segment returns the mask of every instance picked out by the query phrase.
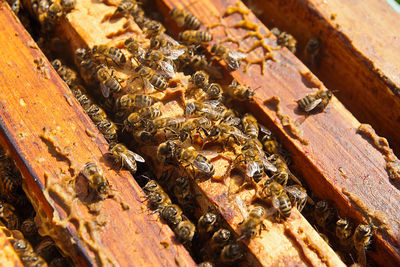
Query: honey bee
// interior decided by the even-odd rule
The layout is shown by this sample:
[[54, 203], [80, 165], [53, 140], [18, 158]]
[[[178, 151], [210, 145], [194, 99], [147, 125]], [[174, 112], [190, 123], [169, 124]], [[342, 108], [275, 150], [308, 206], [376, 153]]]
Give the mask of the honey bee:
[[108, 62], [109, 61], [113, 62], [118, 65], [122, 65], [126, 63], [126, 58], [122, 51], [118, 48], [114, 47], [109, 47], [106, 45], [97, 45], [93, 46], [92, 51], [91, 50], [94, 59], [100, 61]]
[[122, 87], [115, 76], [113, 76], [113, 72], [109, 73], [108, 69], [103, 65], [100, 65], [97, 69], [96, 75], [98, 80], [100, 84], [101, 91], [104, 97], [109, 97], [110, 93], [114, 94], [119, 93], [122, 89]]
[[285, 187], [286, 194], [288, 195], [293, 207], [296, 207], [300, 213], [304, 208], [305, 206], [306, 205], [308, 196], [306, 191], [305, 188], [299, 185], [294, 185]]
[[244, 252], [242, 248], [239, 244], [235, 243], [233, 243], [225, 246], [223, 248], [220, 255], [220, 262], [223, 264], [232, 264], [236, 262], [241, 259], [244, 255]]
[[118, 98], [115, 105], [117, 110], [131, 110], [135, 108], [142, 108], [149, 107], [155, 104], [156, 103], [156, 99], [150, 96], [142, 94], [127, 94]]
[[148, 193], [147, 198], [148, 196], [150, 206], [152, 210], [160, 211], [165, 207], [172, 204], [172, 203], [168, 195], [161, 189], [161, 190], [156, 191]]
[[196, 44], [200, 44], [204, 42], [209, 42], [213, 40], [213, 36], [208, 32], [199, 31], [195, 30], [187, 30], [180, 33], [179, 32], [178, 40], [187, 45]]
[[190, 181], [188, 177], [183, 176], [179, 176], [181, 177], [176, 178], [175, 182], [173, 186], [173, 192], [178, 202], [182, 207], [184, 211], [189, 211], [189, 212], [194, 210], [194, 196], [191, 191]]
[[[150, 41], [150, 48], [153, 49], [160, 49], [162, 48], [169, 49], [178, 45], [180, 44], [166, 34], [161, 34], [159, 35], [153, 36]], [[183, 49], [183, 46], [182, 47]]]
[[170, 15], [175, 22], [176, 22], [179, 27], [183, 27], [184, 26], [190, 29], [195, 30], [199, 29], [201, 25], [200, 21], [192, 14], [189, 12], [182, 9], [174, 8], [170, 11]]
[[249, 239], [253, 238], [258, 234], [260, 233], [262, 228], [266, 228], [263, 225], [263, 221], [266, 216], [266, 210], [261, 206], [256, 206], [249, 212], [248, 217], [240, 224], [242, 234], [241, 238], [245, 238]]
[[134, 0], [122, 0], [118, 5], [116, 10], [115, 13], [116, 14], [128, 15], [129, 14], [137, 7], [137, 2]]
[[105, 139], [109, 142], [116, 142], [118, 137], [117, 134], [118, 129], [116, 125], [111, 121], [107, 120], [103, 120], [96, 124], [96, 125], [99, 130], [103, 135]]
[[125, 40], [124, 45], [125, 49], [127, 49], [131, 54], [140, 59], [143, 57], [144, 51], [141, 47], [137, 41], [132, 38], [127, 38], [129, 39]]
[[91, 192], [95, 193], [97, 196], [103, 199], [108, 196], [110, 191], [109, 184], [108, 180], [103, 176], [102, 170], [98, 167], [96, 163], [92, 162], [87, 162], [84, 166], [82, 172], [82, 173], [86, 178], [88, 180], [88, 184]]
[[304, 54], [305, 59], [304, 60], [306, 64], [312, 67], [316, 67], [317, 63], [318, 60], [317, 60], [319, 52], [321, 47], [320, 40], [316, 38], [311, 38], [307, 43], [305, 47]]
[[348, 219], [344, 218], [345, 219], [340, 219], [336, 222], [336, 226], [335, 230], [336, 236], [342, 246], [348, 246], [352, 232], [352, 228]]
[[55, 1], [50, 4], [47, 10], [47, 12], [46, 14], [49, 20], [53, 22], [54, 22], [58, 21], [63, 14], [63, 10], [59, 2]]
[[248, 138], [241, 130], [224, 122], [221, 122], [215, 125], [214, 125], [212, 129], [210, 130], [209, 135], [207, 139], [211, 140], [213, 142], [222, 142], [223, 146], [225, 147], [225, 146], [231, 139], [238, 145], [247, 140]]
[[223, 114], [222, 113], [223, 109], [219, 106], [220, 102], [217, 100], [209, 100], [211, 101], [206, 101], [202, 102], [198, 101], [194, 101], [186, 103], [184, 110], [186, 116], [190, 116], [194, 115], [199, 116], [203, 116], [213, 121], [216, 121], [221, 119]]
[[178, 206], [174, 204], [170, 204], [162, 208], [161, 212], [160, 213], [161, 218], [173, 229], [182, 221], [182, 211], [179, 206]]
[[208, 95], [209, 99], [214, 100], [221, 100], [222, 98], [222, 93], [223, 91], [221, 85], [220, 85], [217, 83], [210, 83], [207, 87], [203, 88], [202, 88], [204, 92]]
[[279, 210], [279, 213], [284, 217], [282, 218], [286, 218], [290, 217], [292, 206], [289, 198], [285, 191], [284, 187], [271, 179], [270, 179], [265, 182], [264, 187], [262, 190], [262, 198], [269, 197], [271, 197], [272, 204], [275, 209]]
[[370, 225], [360, 224], [356, 228], [352, 237], [354, 246], [358, 253], [358, 263], [362, 266], [366, 266], [366, 258], [365, 251], [372, 242], [372, 235], [373, 237], [372, 229]]
[[202, 71], [197, 71], [191, 76], [190, 80], [192, 83], [201, 88], [207, 88], [209, 83], [209, 76], [206, 72]]
[[38, 230], [36, 225], [33, 219], [34, 218], [29, 218], [25, 220], [21, 223], [20, 229], [24, 236], [29, 237], [36, 235]]
[[134, 139], [139, 143], [148, 143], [152, 140], [153, 134], [145, 130], [136, 130], [138, 131], [134, 131], [133, 134]]
[[121, 167], [125, 167], [132, 173], [136, 173], [137, 169], [137, 166], [136, 161], [141, 162], [145, 162], [145, 160], [141, 156], [126, 148], [123, 144], [119, 143], [118, 144], [112, 143], [111, 143], [109, 147], [109, 150], [113, 157], [114, 157], [115, 161], [121, 164]]
[[159, 67], [161, 71], [165, 76], [169, 78], [173, 78], [175, 75], [175, 69], [172, 60], [166, 56], [159, 50], [150, 50], [144, 55], [144, 60], [148, 66], [153, 67]]
[[142, 65], [139, 65], [135, 70], [138, 74], [149, 82], [155, 89], [163, 91], [164, 90], [167, 88], [167, 83], [165, 79], [161, 76], [157, 74], [150, 68], [146, 66]]
[[303, 98], [297, 101], [298, 105], [299, 108], [307, 113], [309, 113], [312, 111], [317, 111], [319, 112], [324, 110], [327, 105], [328, 105], [330, 100], [332, 97], [332, 92], [328, 90], [323, 89], [319, 89], [317, 92], [310, 94], [307, 95]]
[[7, 203], [0, 200], [0, 220], [5, 224], [8, 229], [13, 230], [19, 229], [19, 219], [17, 215], [15, 213], [15, 209], [12, 205]]
[[176, 149], [175, 157], [178, 162], [186, 169], [190, 167], [191, 167], [194, 174], [197, 170], [198, 171], [207, 177], [210, 177], [214, 175], [215, 171], [213, 164], [203, 155], [197, 152], [192, 147], [190, 148], [180, 148]]
[[251, 114], [247, 113], [242, 117], [241, 123], [242, 121], [242, 126], [244, 134], [251, 138], [257, 138], [259, 134], [259, 128], [257, 120]]
[[191, 242], [194, 236], [195, 232], [195, 225], [191, 222], [188, 220], [183, 220], [174, 228], [174, 232], [177, 237], [183, 244], [187, 244]]
[[209, 234], [215, 231], [218, 226], [218, 216], [215, 214], [211, 212], [207, 212], [199, 218], [197, 226], [198, 232], [200, 236], [205, 237]]
[[273, 164], [274, 164], [277, 170], [274, 173], [272, 177], [274, 180], [283, 186], [287, 186], [286, 185], [288, 181], [289, 177], [295, 182], [300, 185], [302, 185], [301, 181], [291, 173], [284, 158], [279, 154], [274, 154], [268, 158], [269, 161]]
[[188, 137], [192, 138], [192, 135], [191, 135], [194, 130], [198, 130], [201, 129], [205, 135], [208, 135], [207, 130], [205, 130], [211, 128], [212, 124], [212, 122], [208, 119], [204, 117], [200, 117], [198, 118], [190, 119], [183, 123], [180, 129], [180, 134], [179, 132], [180, 139], [183, 143]]
[[75, 53], [81, 71], [81, 75], [85, 81], [86, 82], [90, 84], [94, 84], [93, 83], [92, 81], [94, 77], [97, 81], [96, 77], [97, 71], [97, 65], [91, 58], [91, 52], [89, 49], [83, 48], [78, 48]]
[[76, 2], [75, 4], [75, 0], [61, 0], [60, 3], [62, 7], [64, 13], [67, 13], [74, 9]]
[[7, 0], [7, 1], [11, 8], [13, 12], [17, 15], [19, 12], [22, 5], [21, 4], [20, 0]]
[[161, 116], [162, 115], [161, 111], [157, 108], [153, 107], [149, 107], [141, 108], [138, 112], [132, 113], [128, 116], [128, 117], [124, 122], [125, 128], [129, 131], [136, 130], [147, 127], [149, 123], [145, 120], [154, 119]]
[[314, 209], [313, 214], [315, 222], [316, 220], [317, 225], [324, 229], [327, 229], [328, 224], [330, 224], [334, 218], [334, 214], [333, 209], [329, 207], [329, 203], [325, 200], [321, 200], [316, 203]]
[[86, 112], [93, 122], [96, 124], [104, 120], [107, 120], [107, 116], [103, 109], [102, 109], [95, 104], [92, 104], [88, 107], [90, 108], [85, 109]]
[[162, 34], [166, 31], [165, 27], [159, 22], [155, 20], [146, 20], [142, 23], [141, 24], [143, 25], [140, 25], [146, 34], [147, 37], [149, 38]]
[[261, 131], [265, 134], [261, 139], [261, 141], [263, 145], [264, 150], [269, 156], [274, 154], [279, 155], [281, 151], [281, 146], [276, 139], [269, 130], [264, 127], [260, 127]]
[[296, 51], [296, 46], [297, 42], [295, 38], [290, 34], [286, 33], [288, 32], [281, 31], [277, 28], [276, 27], [271, 30], [271, 32], [277, 37], [277, 41], [278, 45], [286, 47], [293, 53], [297, 52]]
[[228, 85], [227, 91], [226, 91], [228, 95], [234, 99], [241, 101], [248, 101], [252, 100], [255, 94], [255, 92], [249, 87], [245, 88], [247, 87], [238, 84], [236, 80], [233, 80], [229, 86]]
[[154, 192], [161, 191], [163, 190], [161, 186], [154, 180], [151, 180], [146, 183], [146, 184], [143, 188], [143, 189], [146, 193], [147, 194]]
[[222, 229], [217, 230], [212, 236], [209, 243], [210, 249], [210, 251], [214, 251], [219, 253], [222, 248], [229, 243], [233, 235], [232, 234], [229, 230], [221, 228]]
[[202, 262], [198, 264], [197, 263], [197, 267], [213, 267], [214, 265], [210, 262], [206, 261], [208, 262]]
[[178, 148], [178, 144], [172, 141], [167, 141], [162, 143], [158, 146], [157, 153], [157, 159], [161, 162], [168, 162], [174, 159], [175, 157], [176, 152]]
[[231, 51], [222, 45], [214, 44], [211, 49], [211, 53], [215, 54], [218, 57], [224, 60], [224, 61], [232, 70], [236, 70], [240, 68], [240, 64], [239, 60], [245, 58], [247, 55], [238, 51]]
[[[47, 266], [47, 264], [42, 257], [38, 256], [34, 251], [31, 245], [26, 239], [22, 238], [17, 238], [9, 237], [9, 240], [13, 247], [15, 251], [21, 260], [25, 267], [26, 266]], [[22, 236], [22, 235], [18, 230], [17, 232]]]
[[165, 117], [163, 118], [157, 118], [152, 121], [151, 127], [153, 131], [157, 131], [162, 129], [165, 131], [163, 132], [169, 131], [175, 134], [176, 132], [177, 131], [181, 129], [183, 119], [181, 118], [169, 117]]
[[78, 78], [76, 72], [62, 64], [62, 62], [58, 59], [56, 59], [51, 62], [51, 63], [54, 68], [60, 76], [66, 83], [69, 86], [73, 86], [77, 84], [78, 82]]

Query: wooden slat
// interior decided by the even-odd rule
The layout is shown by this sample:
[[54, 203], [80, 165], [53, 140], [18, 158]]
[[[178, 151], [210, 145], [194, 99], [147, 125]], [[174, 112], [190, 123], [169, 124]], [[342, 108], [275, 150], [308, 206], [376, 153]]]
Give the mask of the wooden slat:
[[[292, 215], [288, 221], [284, 224], [272, 223], [268, 223], [268, 231], [263, 231], [259, 237], [249, 242], [248, 247], [249, 248], [248, 261], [257, 266], [268, 266], [276, 264], [303, 265], [327, 265], [342, 266], [343, 264], [338, 257], [333, 251], [312, 228], [302, 216], [294, 209]], [[72, 43], [75, 49], [80, 46], [92, 46], [99, 43], [117, 43], [120, 38], [129, 38], [125, 35], [121, 36], [112, 33], [118, 32], [118, 27], [114, 26], [123, 24], [124, 19], [114, 20], [112, 24], [105, 22], [102, 23], [101, 31], [95, 32], [91, 30], [105, 17], [114, 12], [115, 8], [99, 4], [88, 4], [88, 1], [81, 1], [77, 6], [76, 10], [67, 15], [67, 21], [63, 22], [58, 32], [64, 35], [64, 39], [69, 40], [81, 40], [80, 44]], [[198, 181], [196, 184], [197, 199], [202, 198], [199, 202], [204, 213], [210, 205], [216, 207], [221, 213], [228, 223], [235, 231], [237, 236], [241, 235], [238, 225], [243, 218], [231, 196], [227, 196], [228, 187], [220, 183], [209, 180], [202, 182]], [[162, 107], [164, 116], [176, 115], [183, 110], [174, 100]], [[149, 158], [155, 159], [154, 150], [154, 144], [147, 150]], [[223, 161], [219, 163], [215, 162], [214, 163], [219, 172], [223, 172], [219, 164], [223, 165]], [[152, 165], [157, 169], [160, 169], [160, 163], [155, 160]], [[86, 27], [79, 26], [79, 21], [85, 21]], [[248, 191], [244, 191], [243, 198], [249, 197]], [[295, 233], [303, 231], [304, 235], [300, 236]], [[86, 10], [90, 5], [90, 13]], [[131, 35], [139, 39], [135, 34], [131, 33]], [[317, 251], [313, 250], [316, 247], [320, 249]], [[106, 38], [111, 35], [113, 38]], [[147, 149], [142, 149], [145, 153]], [[303, 241], [308, 239], [308, 243]]]
[[[299, 99], [312, 92], [307, 81], [300, 73], [309, 71], [292, 53], [285, 49], [273, 52], [276, 62], [268, 61], [266, 74], [262, 75], [258, 67], [250, 67], [249, 73], [245, 74], [240, 70], [231, 72], [231, 76], [238, 80], [241, 84], [248, 85], [255, 89], [256, 93], [255, 103], [248, 103], [246, 107], [254, 113], [260, 122], [270, 128], [278, 137], [292, 154], [294, 163], [293, 170], [303, 178], [311, 190], [319, 197], [334, 202], [342, 215], [354, 218], [359, 222], [363, 220], [362, 214], [371, 216], [378, 211], [386, 218], [390, 231], [378, 233], [376, 237], [376, 244], [370, 254], [374, 260], [381, 264], [391, 264], [395, 265], [400, 263], [399, 244], [399, 226], [398, 221], [400, 192], [391, 182], [385, 169], [386, 164], [382, 155], [366, 140], [356, 133], [360, 123], [334, 96], [325, 112], [315, 115], [309, 116], [300, 126], [303, 132], [303, 138], [308, 141], [310, 145], [305, 145], [292, 137], [280, 123], [273, 106], [264, 106], [263, 102], [276, 95], [280, 97], [282, 111], [294, 120], [304, 119], [304, 115], [297, 113], [293, 107], [295, 100]], [[204, 25], [211, 25], [219, 22], [217, 16], [222, 15], [229, 5], [234, 6], [237, 1], [203, 1], [192, 4], [188, 1], [159, 0], [158, 4], [165, 17], [173, 7], [184, 7], [197, 16]], [[226, 25], [233, 25], [242, 18], [237, 14], [225, 18]], [[359, 203], [353, 202], [342, 193], [342, 189], [349, 191], [359, 198]], [[269, 32], [251, 13], [248, 18], [259, 25], [261, 34], [265, 34]], [[222, 28], [214, 30], [214, 40], [220, 40], [225, 37]], [[231, 30], [232, 36], [237, 38], [244, 35], [247, 31], [242, 29]], [[255, 50], [249, 56], [254, 59], [263, 56], [263, 51]], [[240, 45], [244, 50], [249, 49], [253, 41], [247, 40]], [[349, 176], [343, 175], [339, 170], [344, 170]], [[231, 49], [237, 48], [232, 44]], [[239, 5], [245, 9], [243, 4]]]
[[[146, 207], [145, 196], [130, 174], [125, 171], [118, 172], [113, 164], [104, 155], [107, 151], [107, 145], [105, 140], [92, 123], [56, 72], [5, 3], [0, 2], [0, 41], [3, 45], [0, 54], [0, 93], [2, 97], [0, 105], [0, 122], [1, 128], [0, 143], [8, 148], [25, 178], [24, 190], [33, 202], [39, 218], [43, 221], [39, 233], [51, 233], [56, 242], [72, 257], [75, 263], [81, 266], [90, 265], [113, 265], [129, 266], [133, 264], [143, 266], [171, 266], [179, 263], [185, 266], [194, 266], [194, 262], [182, 245], [176, 243], [171, 230], [160, 222]], [[117, 197], [113, 199], [109, 198], [100, 203], [100, 214], [96, 216], [90, 213], [81, 200], [75, 199], [75, 204], [68, 212], [70, 198], [75, 194], [65, 179], [77, 178], [82, 166], [89, 161], [97, 162], [110, 183]], [[56, 218], [65, 218], [67, 212], [77, 219], [70, 224]], [[40, 70], [34, 61], [43, 60], [44, 67]], [[44, 140], [47, 134], [52, 134], [49, 138], [54, 138], [54, 142]], [[85, 180], [78, 187], [84, 192]], [[58, 184], [61, 188], [58, 194], [54, 191]], [[51, 229], [46, 230], [45, 225], [52, 225]], [[94, 133], [94, 137], [88, 136], [89, 131]], [[46, 178], [50, 187], [45, 188]], [[169, 243], [168, 250], [162, 243]], [[130, 209], [124, 210], [122, 203]], [[76, 222], [84, 223], [80, 228]]]
[[4, 233], [3, 229], [0, 229], [0, 265], [3, 266], [9, 266], [22, 267], [23, 265], [20, 259], [16, 253], [12, 245], [9, 241], [7, 237], [6, 233]]
[[[304, 1], [292, 0], [283, 2], [276, 0], [271, 1], [249, 0], [248, 5], [256, 11], [260, 19], [268, 26], [281, 28], [294, 35], [298, 42], [297, 56], [310, 67], [313, 72], [323, 81], [328, 88], [336, 90], [335, 94], [346, 107], [361, 122], [371, 124], [379, 134], [386, 137], [397, 154], [400, 153], [400, 92], [400, 38], [400, 5], [393, 0], [381, 1], [377, 0], [359, 1], [336, 1], [308, 0]], [[311, 61], [309, 56], [304, 52], [306, 44], [310, 38], [319, 38], [321, 43], [320, 52], [315, 61]]]

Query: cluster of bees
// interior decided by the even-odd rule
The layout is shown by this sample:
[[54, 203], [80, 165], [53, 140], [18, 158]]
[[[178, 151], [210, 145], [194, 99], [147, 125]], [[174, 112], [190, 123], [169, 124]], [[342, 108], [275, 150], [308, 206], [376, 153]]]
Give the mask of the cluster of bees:
[[37, 227], [34, 221], [34, 211], [21, 187], [22, 179], [20, 172], [11, 158], [7, 154], [0, 146], [0, 228], [3, 233], [11, 244], [24, 266], [70, 266], [69, 259], [62, 257], [53, 240], [47, 237], [43, 237], [39, 236]]
[[[203, 27], [197, 18], [183, 9], [174, 9], [169, 13], [177, 26], [187, 28], [178, 34], [178, 42], [165, 33], [166, 29], [160, 22], [146, 17], [141, 4], [133, 0], [122, 0], [112, 16], [132, 17], [149, 41], [149, 46], [132, 38], [127, 38], [120, 47], [96, 45], [91, 48], [80, 48], [75, 51], [76, 63], [84, 82], [75, 71], [68, 67], [59, 59], [52, 60], [52, 65], [69, 87], [81, 106], [110, 144], [109, 153], [119, 165], [134, 173], [138, 170], [137, 162], [145, 162], [143, 157], [127, 148], [131, 144], [156, 145], [156, 161], [165, 168], [177, 170], [175, 179], [165, 182], [161, 176], [158, 181], [165, 187], [170, 187], [164, 190], [158, 182], [151, 180], [143, 186], [151, 208], [160, 214], [161, 219], [172, 228], [177, 238], [189, 248], [194, 240], [202, 245], [201, 260], [207, 260], [200, 266], [224, 265], [236, 263], [244, 258], [245, 251], [238, 241], [255, 238], [261, 232], [264, 219], [275, 214], [278, 220], [288, 219], [294, 206], [300, 211], [309, 203], [315, 207], [311, 217], [321, 229], [330, 229], [332, 209], [321, 207], [321, 201], [314, 204], [300, 181], [289, 170], [290, 158], [271, 132], [263, 126], [249, 113], [242, 114], [228, 106], [232, 103], [251, 101], [255, 95], [251, 88], [241, 85], [235, 80], [225, 86], [216, 82], [223, 77], [218, 68], [209, 63], [203, 45], [213, 40], [212, 33], [198, 29]], [[239, 226], [241, 233], [237, 239], [227, 227], [223, 227], [218, 215], [209, 211], [199, 218], [196, 226], [191, 220], [196, 197], [190, 188], [190, 183], [199, 177], [212, 178], [216, 172], [212, 161], [202, 149], [210, 144], [222, 146], [223, 150], [231, 150], [235, 156], [228, 159], [231, 163], [226, 176], [236, 169], [245, 176], [245, 183], [255, 187], [254, 202], [263, 202], [248, 211], [246, 205], [235, 199], [245, 219]], [[338, 219], [334, 233], [340, 245], [347, 243], [362, 254], [371, 242], [372, 228], [367, 225], [359, 225], [353, 232], [347, 219]], [[87, 162], [81, 172], [88, 180], [89, 190], [102, 200], [109, 194], [110, 184], [98, 166], [92, 162]], [[69, 1], [55, 1], [36, 11], [35, 15], [45, 29], [59, 21], [59, 17], [74, 8]], [[298, 108], [306, 113], [324, 110], [333, 95], [330, 91], [321, 89], [298, 100]], [[183, 116], [167, 116], [163, 114], [163, 105], [168, 96], [171, 81], [177, 82], [186, 89], [181, 93]], [[248, 51], [231, 51], [220, 44], [213, 44], [210, 50], [213, 55], [224, 61], [230, 70], [237, 70]], [[274, 29], [279, 45], [286, 46], [294, 52], [296, 41], [285, 33]], [[186, 82], [180, 82], [181, 72], [191, 77]], [[129, 73], [129, 78], [119, 76], [118, 71]], [[121, 144], [120, 140], [128, 140], [129, 145]], [[167, 191], [179, 205], [173, 203]], [[100, 104], [95, 103], [97, 98], [102, 99]], [[84, 83], [91, 89], [86, 89]]]

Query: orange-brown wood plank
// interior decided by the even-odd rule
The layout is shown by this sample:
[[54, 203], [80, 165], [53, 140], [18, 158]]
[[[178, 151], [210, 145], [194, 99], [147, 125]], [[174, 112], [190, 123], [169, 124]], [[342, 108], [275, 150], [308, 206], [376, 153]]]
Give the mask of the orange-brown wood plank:
[[[293, 170], [302, 177], [313, 192], [319, 197], [336, 203], [341, 215], [351, 217], [361, 221], [361, 213], [367, 216], [379, 211], [386, 219], [391, 231], [377, 234], [374, 250], [369, 253], [373, 259], [382, 264], [391, 264], [395, 265], [400, 263], [399, 244], [399, 226], [398, 221], [400, 193], [394, 184], [390, 181], [385, 168], [386, 163], [381, 153], [355, 132], [361, 123], [334, 97], [324, 112], [307, 117], [300, 126], [303, 132], [303, 138], [309, 142], [307, 146], [297, 140], [283, 127], [278, 118], [273, 107], [264, 105], [263, 102], [275, 95], [280, 97], [282, 111], [295, 120], [304, 118], [304, 114], [298, 114], [293, 106], [297, 100], [312, 92], [312, 85], [299, 73], [309, 71], [295, 56], [286, 49], [273, 51], [276, 62], [268, 60], [266, 74], [262, 75], [259, 66], [252, 66], [247, 74], [241, 69], [230, 74], [242, 84], [251, 86], [256, 92], [255, 103], [250, 103], [246, 106], [255, 114], [260, 122], [270, 128], [277, 134], [279, 139], [292, 154], [294, 163]], [[229, 5], [234, 6], [237, 1], [201, 1], [194, 4], [189, 1], [180, 1], [162, 0], [158, 1], [161, 10], [167, 18], [169, 11], [174, 7], [186, 8], [201, 20], [204, 25], [211, 25], [219, 22], [218, 17], [223, 14]], [[254, 15], [250, 13], [249, 20], [258, 24], [261, 33], [266, 35], [269, 31]], [[225, 23], [230, 26], [241, 20], [239, 13], [225, 17]], [[351, 201], [342, 193], [342, 189], [349, 191], [359, 198], [360, 202], [356, 203]], [[244, 29], [230, 29], [231, 35], [238, 38], [248, 32]], [[220, 40], [225, 37], [222, 28], [218, 28], [213, 32], [215, 41]], [[264, 56], [262, 49], [257, 49], [248, 56], [254, 59]], [[241, 43], [241, 48], [248, 49], [254, 41], [249, 38]], [[357, 208], [365, 204], [364, 211]], [[347, 176], [343, 175], [339, 170], [344, 170]], [[269, 44], [273, 45], [275, 41], [269, 40]], [[236, 45], [231, 44], [230, 48], [235, 49]], [[239, 2], [240, 6], [245, 9], [244, 5]]]
[[[147, 210], [144, 194], [131, 175], [124, 171], [118, 172], [112, 162], [103, 155], [108, 152], [106, 141], [97, 130], [56, 72], [5, 3], [0, 2], [0, 42], [2, 46], [0, 54], [0, 90], [1, 98], [0, 107], [1, 143], [10, 151], [25, 179], [25, 191], [44, 220], [57, 227], [52, 237], [63, 242], [64, 247], [77, 265], [90, 265], [151, 266], [173, 266], [179, 263], [183, 266], [194, 266], [194, 262], [182, 245], [176, 243], [171, 230]], [[64, 179], [77, 177], [83, 165], [89, 161], [94, 161], [101, 167], [117, 197], [113, 199], [109, 198], [100, 203], [98, 216], [91, 214], [80, 199], [74, 199], [75, 204], [71, 206], [66, 201], [74, 192], [60, 189], [58, 194], [54, 187], [70, 188]], [[65, 223], [65, 215], [73, 212], [73, 223]], [[50, 133], [55, 142], [44, 141], [44, 137]], [[45, 188], [46, 178], [53, 189]], [[83, 222], [84, 229], [78, 227], [78, 221]], [[39, 231], [46, 231], [41, 223]], [[124, 211], [122, 203], [130, 208]], [[37, 66], [40, 59], [43, 67]], [[163, 245], [169, 244], [168, 249]], [[94, 133], [94, 137], [87, 134]], [[63, 230], [67, 226], [67, 231]]]
[[[257, 11], [257, 16], [269, 27], [278, 27], [294, 35], [298, 42], [297, 56], [310, 67], [313, 72], [323, 81], [328, 88], [336, 90], [335, 94], [346, 107], [361, 122], [371, 124], [378, 133], [387, 138], [397, 154], [400, 153], [400, 103], [400, 40], [400, 5], [393, 0], [381, 1], [377, 0], [357, 1], [332, 1], [314, 0], [300, 1], [296, 0], [284, 1], [272, 0], [274, 1], [248, 0], [248, 6]], [[312, 38], [318, 38], [320, 42], [320, 51], [313, 61], [305, 51], [306, 43]]]
[[[247, 256], [249, 263], [259, 266], [284, 265], [284, 264], [295, 265], [311, 265], [315, 266], [326, 265], [342, 266], [343, 264], [334, 252], [312, 228], [302, 216], [294, 209], [292, 215], [287, 223], [282, 224], [269, 222], [268, 226], [269, 230], [261, 232], [260, 236], [248, 243], [245, 242], [250, 252]], [[107, 16], [115, 11], [115, 7], [112, 7], [101, 4], [89, 3], [89, 1], [82, 1], [78, 4], [76, 9], [67, 15], [67, 20], [62, 23], [60, 33], [70, 40], [80, 40], [80, 43], [71, 43], [74, 48], [81, 46], [91, 46], [101, 43], [115, 43], [128, 37], [129, 35], [137, 37], [139, 33], [118, 31], [124, 23], [125, 19], [113, 20], [113, 23], [105, 22], [101, 23]], [[242, 221], [243, 218], [235, 203], [234, 198], [227, 196], [228, 186], [209, 180], [202, 182], [197, 182], [196, 187], [197, 199], [202, 198], [200, 201], [202, 212], [206, 212], [209, 206], [213, 206], [217, 208], [236, 233], [237, 237], [241, 235], [238, 224]], [[177, 115], [181, 108], [176, 102], [172, 101], [162, 108], [164, 115], [168, 116]], [[160, 163], [156, 159], [154, 152], [154, 146], [151, 146], [148, 156], [154, 159], [153, 165], [156, 169], [160, 167]], [[92, 31], [98, 24], [102, 25], [100, 31]], [[85, 21], [87, 27], [83, 27], [79, 25], [79, 21]], [[249, 197], [249, 192], [245, 191], [243, 197]], [[320, 248], [318, 253], [312, 249], [316, 247]], [[303, 232], [302, 236], [297, 234], [297, 232]], [[307, 244], [303, 244], [305, 240], [309, 240]], [[121, 32], [122, 34], [113, 34], [116, 32]], [[86, 11], [90, 6], [90, 12]], [[135, 30], [135, 24], [131, 26]]]
[[12, 245], [9, 241], [7, 236], [3, 229], [0, 229], [0, 265], [3, 266], [9, 266], [22, 267], [23, 265], [20, 259], [16, 253]]

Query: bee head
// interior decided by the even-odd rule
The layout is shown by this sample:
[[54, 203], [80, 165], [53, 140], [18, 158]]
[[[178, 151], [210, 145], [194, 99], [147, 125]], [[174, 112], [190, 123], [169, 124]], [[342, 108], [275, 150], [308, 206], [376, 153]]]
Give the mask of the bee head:
[[213, 137], [219, 135], [220, 131], [220, 130], [218, 126], [214, 126], [211, 130], [209, 134], [209, 136]]

